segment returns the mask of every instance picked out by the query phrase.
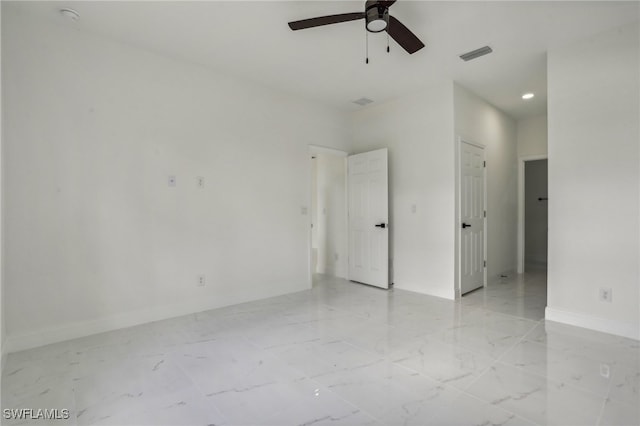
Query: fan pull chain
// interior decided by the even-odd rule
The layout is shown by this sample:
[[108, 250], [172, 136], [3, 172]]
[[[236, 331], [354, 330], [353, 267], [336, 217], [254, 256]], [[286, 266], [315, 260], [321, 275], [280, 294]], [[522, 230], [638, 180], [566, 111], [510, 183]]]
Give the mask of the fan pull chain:
[[369, 63], [368, 52], [368, 32], [369, 31], [365, 30], [366, 38], [366, 59], [365, 63], [367, 64]]
[[389, 34], [387, 31], [387, 53], [391, 52], [390, 51], [389, 42]]

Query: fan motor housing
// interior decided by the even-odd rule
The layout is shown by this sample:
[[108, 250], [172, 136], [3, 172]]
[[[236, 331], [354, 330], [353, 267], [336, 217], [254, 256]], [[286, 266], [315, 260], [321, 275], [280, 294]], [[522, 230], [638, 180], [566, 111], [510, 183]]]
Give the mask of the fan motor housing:
[[367, 31], [375, 33], [380, 32], [386, 30], [388, 26], [389, 18], [388, 7], [386, 7], [377, 3], [368, 6], [365, 12], [365, 16], [366, 26]]

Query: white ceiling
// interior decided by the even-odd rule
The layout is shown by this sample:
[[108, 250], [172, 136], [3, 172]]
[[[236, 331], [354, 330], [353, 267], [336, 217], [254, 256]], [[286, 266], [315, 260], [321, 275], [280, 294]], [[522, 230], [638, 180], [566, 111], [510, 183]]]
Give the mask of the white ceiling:
[[[524, 2], [520, 1], [474, 2], [400, 0], [391, 7], [391, 13], [409, 27], [427, 46], [413, 55], [409, 55], [391, 40], [391, 54], [386, 53], [386, 33], [369, 34], [369, 65], [365, 64], [365, 32], [363, 20], [294, 32], [287, 27], [288, 21], [324, 15], [363, 11], [364, 1], [297, 1], [224, 2], [132, 1], [110, 2], [87, 1], [21, 2], [10, 5], [66, 25], [72, 25], [137, 46], [206, 66], [223, 73], [236, 75], [313, 100], [345, 109], [363, 108], [350, 102], [364, 96], [379, 102], [412, 92], [441, 79], [453, 79], [516, 118], [540, 114], [546, 112], [546, 53], [548, 49], [638, 20], [640, 2], [584, 1]], [[494, 53], [467, 63], [459, 59], [458, 55], [485, 45], [492, 46]], [[57, 11], [63, 7], [70, 7], [82, 14], [78, 22], [65, 21]], [[521, 99], [521, 93], [533, 91], [537, 96], [527, 103]]]

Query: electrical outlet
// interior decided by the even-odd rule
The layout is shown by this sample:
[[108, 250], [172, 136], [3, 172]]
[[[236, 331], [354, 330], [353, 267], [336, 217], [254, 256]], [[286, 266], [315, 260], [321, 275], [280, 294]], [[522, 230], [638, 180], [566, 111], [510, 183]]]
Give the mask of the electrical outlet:
[[414, 213], [415, 214], [417, 210], [417, 206], [416, 204], [412, 204], [411, 207], [411, 213]]
[[302, 206], [300, 210], [301, 211], [301, 215], [307, 215], [308, 213], [308, 208], [306, 206]]
[[200, 287], [204, 287], [206, 282], [206, 280], [205, 275], [199, 275], [197, 281], [197, 286]]
[[611, 303], [612, 301], [612, 289], [610, 288], [600, 288], [599, 293], [599, 300], [602, 301]]
[[610, 376], [610, 366], [607, 364], [600, 364], [600, 375], [605, 378], [609, 378]]
[[176, 185], [176, 176], [172, 175], [170, 176], [168, 176], [168, 186], [173, 187], [177, 186]]
[[197, 187], [201, 189], [205, 187], [205, 181], [204, 177], [200, 176], [199, 175], [196, 179]]

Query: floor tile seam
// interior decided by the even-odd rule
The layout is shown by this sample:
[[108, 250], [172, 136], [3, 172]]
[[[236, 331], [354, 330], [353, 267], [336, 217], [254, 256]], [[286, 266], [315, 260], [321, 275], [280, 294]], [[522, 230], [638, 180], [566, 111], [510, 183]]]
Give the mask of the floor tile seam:
[[606, 395], [603, 399], [603, 401], [597, 418], [596, 425], [601, 425], [602, 419], [607, 402], [611, 400], [610, 399], [609, 397], [613, 386], [613, 380], [611, 380], [609, 384], [608, 391], [607, 389]]
[[[525, 335], [511, 335], [511, 337], [516, 337], [517, 341], [510, 346], [509, 346], [497, 357], [479, 351], [475, 348], [465, 344], [464, 341], [460, 342], [452, 342], [448, 341], [443, 337], [439, 335], [438, 331], [452, 331], [455, 329], [449, 328], [450, 329], [439, 330], [429, 334], [440, 342], [448, 345], [453, 346], [478, 355], [485, 356], [494, 360], [495, 361], [502, 357], [506, 353], [511, 350], [521, 342], [524, 336]], [[491, 332], [498, 333], [498, 331], [494, 330], [490, 330]], [[537, 326], [533, 326], [534, 329]]]
[[496, 361], [495, 365], [500, 365], [509, 367], [514, 368], [526, 374], [530, 375], [546, 380], [546, 382], [558, 386], [563, 387], [586, 394], [593, 397], [606, 399], [607, 398], [587, 389], [582, 388], [574, 385], [568, 382], [548, 377], [548, 376], [529, 371], [521, 367], [506, 363], [502, 361]]
[[[465, 345], [465, 344], [457, 342], [451, 342], [446, 340], [436, 332], [433, 336], [440, 343], [454, 347], [460, 349], [464, 351], [494, 359], [492, 356], [485, 353], [479, 352], [473, 347]], [[439, 330], [442, 331], [448, 331], [446, 330]]]
[[[607, 399], [607, 396], [604, 396], [584, 387], [575, 385], [570, 382], [551, 377], [546, 374], [541, 374], [530, 370], [526, 367], [506, 362], [501, 360], [497, 363], [502, 365], [515, 368], [527, 374], [538, 377], [538, 378], [542, 378], [557, 385], [562, 385], [562, 387], [567, 387], [576, 391], [582, 392], [598, 398], [602, 398]], [[622, 402], [624, 401], [616, 400], [616, 402]]]
[[204, 391], [197, 383], [193, 378], [183, 367], [179, 362], [175, 362], [178, 369], [180, 369], [183, 374], [187, 377], [198, 394], [208, 403], [212, 404], [217, 411], [220, 416], [224, 418], [225, 421], [228, 421], [227, 416], [214, 401], [210, 399]]
[[71, 379], [71, 390], [70, 388], [71, 394], [71, 399], [73, 406], [73, 415], [75, 419], [75, 423], [77, 426], [78, 422], [77, 418], [78, 412], [77, 400], [74, 383], [73, 379]]
[[[544, 342], [527, 338], [534, 330], [532, 330], [525, 335], [525, 339], [530, 342], [541, 344], [553, 349], [561, 351], [567, 351], [566, 346], [562, 346], [554, 344], [549, 344], [548, 339]], [[588, 349], [599, 350], [598, 345], [609, 348], [611, 344], [589, 341], [588, 341], [586, 346]], [[558, 333], [557, 337], [568, 337], [574, 339], [582, 340], [583, 338], [577, 336], [560, 334]], [[617, 365], [621, 365], [630, 367], [634, 367], [624, 362], [620, 362], [616, 360], [613, 362]], [[541, 325], [549, 323], [556, 323], [552, 321], [547, 321], [544, 317], [541, 321]], [[570, 352], [574, 354], [580, 355], [575, 352]], [[589, 356], [582, 355], [580, 356], [587, 357]], [[615, 348], [620, 349], [624, 350], [624, 348]], [[594, 342], [596, 346], [593, 345]]]
[[[72, 407], [55, 407], [61, 409], [65, 408], [69, 409], [70, 414], [77, 418], [77, 405], [75, 393], [75, 389], [73, 385], [73, 381], [71, 377], [67, 377], [63, 380], [68, 381], [68, 389], [70, 400]], [[32, 393], [16, 399], [12, 401], [15, 405], [19, 405], [35, 397], [41, 396], [36, 393]], [[5, 406], [5, 402], [8, 398], [6, 396], [2, 396], [1, 401], [2, 405], [2, 409], [15, 408], [11, 407]], [[6, 390], [3, 390], [2, 393], [6, 393]], [[13, 398], [10, 395], [9, 398]], [[34, 382], [32, 385], [36, 383]]]
[[389, 361], [395, 366], [408, 372], [416, 373], [421, 376], [430, 380], [436, 383], [440, 386], [454, 390], [461, 391], [462, 389], [445, 382], [434, 377], [422, 371], [419, 371], [409, 366], [404, 365], [394, 361]]
[[[612, 401], [619, 403], [628, 404], [628, 403], [614, 399], [611, 398], [611, 392], [613, 388], [614, 383], [613, 380], [613, 376], [611, 376], [611, 379], [609, 383], [609, 386], [606, 393], [597, 421], [596, 425], [600, 425], [602, 421], [602, 419], [607, 402]], [[609, 372], [612, 374], [615, 370], [614, 368], [614, 371]]]
[[523, 419], [534, 424], [538, 426], [545, 426], [527, 417], [504, 408], [496, 405], [489, 401], [484, 400], [476, 395], [470, 393], [465, 389], [460, 389], [461, 393], [462, 393], [466, 396], [470, 397], [491, 407], [495, 407], [510, 414], [513, 414], [515, 417]]
[[476, 309], [482, 309], [489, 312], [494, 313], [495, 313], [513, 318], [526, 321], [529, 322], [538, 322], [541, 320], [534, 320], [520, 316], [502, 312], [481, 306]]
[[[496, 358], [475, 377], [464, 389], [465, 390], [469, 389], [477, 382], [493, 367], [499, 364], [501, 359], [505, 354], [509, 352], [518, 345], [524, 340], [525, 335], [521, 336], [516, 342], [504, 351], [501, 355]], [[505, 365], [510, 365], [508, 364], [501, 363]], [[536, 325], [534, 328], [538, 326]]]
[[[105, 400], [101, 400], [88, 406], [82, 410], [76, 412], [76, 423], [79, 424], [78, 418], [86, 411], [93, 408], [98, 408], [104, 405]], [[134, 406], [124, 410], [124, 414], [129, 414], [141, 412], [147, 408]], [[107, 399], [106, 399], [109, 403], [113, 403], [123, 396], [121, 395], [112, 395]], [[82, 423], [85, 425], [92, 425], [103, 420], [106, 420], [112, 416], [108, 416], [105, 418], [96, 419], [92, 422], [88, 423]], [[155, 400], [159, 397], [154, 397]]]
[[[469, 330], [474, 328], [478, 328], [495, 333], [503, 334], [508, 332], [501, 328], [499, 320], [494, 322], [482, 322], [474, 323], [460, 324], [453, 326], [445, 328], [445, 330], [458, 330], [465, 329]], [[531, 320], [526, 320], [533, 323], [523, 332], [515, 334], [511, 334], [511, 336], [518, 336], [522, 337], [529, 333], [536, 327], [537, 327], [538, 323]]]
[[[546, 378], [547, 377], [524, 371], [525, 373], [533, 375], [546, 380], [545, 387], [545, 391], [548, 390], [547, 383], [550, 381], [556, 384], [559, 384], [565, 387], [585, 393], [598, 399], [603, 399], [603, 404], [596, 419], [595, 425], [599, 425], [599, 422], [606, 399], [600, 396], [565, 383]], [[496, 361], [493, 365], [485, 369], [482, 374], [477, 377], [473, 382], [463, 389], [460, 390], [468, 395], [473, 397], [490, 405], [495, 406], [505, 411], [509, 411], [502, 407], [499, 407], [491, 401], [485, 400], [480, 396], [470, 393], [469, 390], [492, 366], [498, 364], [516, 368], [521, 371], [523, 369], [516, 367]], [[514, 413], [517, 416], [529, 421], [537, 425], [541, 425], [539, 423], [522, 414]]]
[[466, 393], [464, 388], [455, 386], [451, 384], [445, 382], [423, 371], [420, 371], [408, 366], [398, 363], [399, 362], [389, 361], [394, 365], [399, 368], [406, 370], [408, 372], [415, 373], [422, 377], [429, 379], [436, 383], [439, 387], [443, 387], [451, 389], [462, 393], [462, 392]]
[[529, 330], [521, 335], [519, 339], [499, 356], [497, 357], [495, 361], [496, 363], [500, 361], [505, 355], [523, 342], [528, 334], [529, 334], [538, 327], [543, 320], [540, 320], [534, 324]]
[[486, 405], [495, 407], [507, 413], [511, 414], [516, 417], [523, 419], [536, 425], [543, 426], [535, 421], [524, 416], [513, 412], [502, 407], [498, 407], [489, 401], [484, 400], [476, 395], [472, 394], [467, 391], [468, 387], [464, 388], [451, 385], [435, 378], [426, 373], [419, 371], [415, 370], [410, 367], [395, 363], [394, 364], [408, 371], [416, 373], [421, 376], [434, 381], [440, 387], [444, 387], [459, 393], [472, 398]]
[[[602, 360], [595, 359], [594, 357], [570, 350], [564, 350], [558, 347], [550, 346], [545, 343], [533, 340], [528, 340], [525, 335], [523, 342], [529, 343], [539, 347], [549, 349], [578, 358], [592, 362], [596, 364], [603, 364]], [[614, 364], [609, 366], [611, 370], [610, 374], [613, 376], [613, 372], [615, 372], [618, 367], [623, 366], [627, 366], [627, 364], [617, 362]]]
[[360, 314], [359, 312], [349, 310], [338, 306], [330, 305], [324, 302], [320, 302], [320, 304], [324, 306], [341, 312], [345, 312], [351, 315], [367, 320], [372, 320], [372, 317]]
[[346, 340], [342, 339], [338, 340], [358, 350], [360, 350], [370, 355], [372, 355], [380, 359], [388, 360], [386, 354], [381, 354], [369, 348], [367, 348], [363, 346], [358, 345], [357, 343]]
[[[337, 370], [332, 370], [331, 363], [326, 361], [323, 357], [315, 357], [315, 359], [321, 362], [321, 363], [329, 368], [329, 371], [324, 372], [314, 375], [310, 375], [301, 368], [296, 366], [291, 365], [286, 359], [276, 354], [272, 354], [277, 360], [281, 362], [289, 368], [296, 371], [301, 374], [305, 377], [312, 381], [317, 382], [316, 377], [340, 372], [345, 371], [345, 368], [341, 368]], [[318, 346], [318, 343], [310, 343], [314, 346]], [[348, 343], [341, 340], [335, 340], [345, 343]]]

